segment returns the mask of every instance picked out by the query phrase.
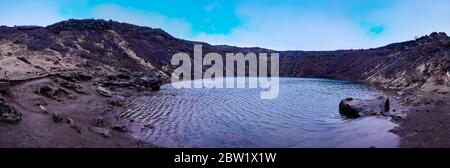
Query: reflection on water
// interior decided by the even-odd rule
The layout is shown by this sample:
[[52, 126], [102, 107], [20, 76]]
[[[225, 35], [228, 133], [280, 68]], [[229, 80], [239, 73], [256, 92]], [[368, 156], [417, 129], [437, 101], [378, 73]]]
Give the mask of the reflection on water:
[[279, 98], [271, 100], [261, 100], [259, 96], [261, 90], [257, 89], [176, 89], [169, 85], [163, 86], [162, 91], [147, 97], [141, 97], [132, 102], [128, 110], [117, 114], [121, 119], [132, 119], [141, 126], [134, 128], [134, 132], [139, 138], [154, 144], [169, 147], [372, 147], [397, 147], [399, 137], [387, 131], [396, 126], [383, 117], [371, 117], [356, 119], [346, 119], [341, 117], [338, 110], [338, 105], [340, 100], [347, 97], [368, 98], [373, 98], [383, 94], [383, 93], [363, 85], [349, 82], [321, 79], [297, 78], [281, 78]]

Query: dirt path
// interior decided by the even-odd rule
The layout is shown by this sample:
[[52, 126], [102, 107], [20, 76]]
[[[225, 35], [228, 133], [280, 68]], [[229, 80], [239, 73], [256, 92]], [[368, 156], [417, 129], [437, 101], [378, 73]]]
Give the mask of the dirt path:
[[409, 97], [412, 107], [407, 113], [408, 115], [401, 123], [398, 129], [398, 134], [401, 138], [401, 147], [412, 148], [410, 147], [429, 148], [435, 148], [450, 147], [450, 99], [446, 94], [432, 93], [419, 93]]

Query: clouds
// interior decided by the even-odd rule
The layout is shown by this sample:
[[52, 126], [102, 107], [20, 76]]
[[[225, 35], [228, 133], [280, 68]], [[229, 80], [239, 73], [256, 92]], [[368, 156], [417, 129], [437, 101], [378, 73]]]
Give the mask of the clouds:
[[[214, 44], [224, 44], [248, 47], [256, 46], [281, 50], [324, 50], [369, 48], [382, 46], [390, 43], [403, 41], [412, 39], [416, 36], [426, 35], [434, 31], [442, 31], [450, 33], [450, 1], [444, 0], [378, 0], [377, 2], [365, 0], [355, 0], [328, 1], [324, 0], [310, 1], [295, 1], [289, 0], [271, 1], [257, 0], [239, 1], [225, 1], [215, 0], [193, 4], [186, 2], [148, 1], [104, 1], [43, 0], [39, 1], [25, 0], [19, 0], [14, 3], [3, 3], [0, 7], [0, 24], [9, 26], [20, 25], [40, 25], [45, 26], [65, 19], [74, 18], [82, 19], [89, 18], [109, 19], [163, 29], [176, 37], [192, 40], [204, 41]], [[175, 9], [175, 4], [183, 4]]]

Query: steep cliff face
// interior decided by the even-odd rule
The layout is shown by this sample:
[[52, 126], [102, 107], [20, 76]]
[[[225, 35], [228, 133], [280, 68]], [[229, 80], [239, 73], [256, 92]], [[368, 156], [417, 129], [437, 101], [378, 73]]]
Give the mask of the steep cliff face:
[[[127, 70], [143, 72], [155, 75], [166, 75], [160, 71], [164, 61], [171, 57], [158, 57], [166, 54], [170, 50], [169, 47], [162, 47], [160, 43], [173, 43], [174, 38], [160, 30], [141, 27], [113, 22], [90, 20], [73, 20], [58, 23], [47, 27], [36, 27], [30, 28], [12, 27], [14, 28], [4, 27], [0, 28], [0, 35], [2, 58], [22, 56], [24, 60], [28, 60], [33, 66], [27, 69], [27, 65], [22, 65], [26, 71], [33, 71], [33, 68], [40, 70], [41, 74], [64, 70], [86, 70], [91, 73], [112, 70], [127, 69]], [[3, 68], [14, 73], [10, 68]], [[40, 64], [37, 62], [47, 62]], [[69, 67], [70, 64], [75, 67]]]
[[[0, 27], [0, 58], [1, 70], [0, 78], [25, 79], [60, 71], [83, 71], [97, 75], [112, 71], [125, 69], [131, 71], [143, 72], [150, 75], [168, 78], [173, 67], [169, 64], [173, 54], [180, 52], [193, 53], [194, 44], [203, 44], [203, 53], [214, 52], [223, 54], [229, 52], [255, 53], [266, 52], [279, 52], [260, 48], [243, 48], [228, 46], [213, 46], [205, 43], [189, 41], [178, 39], [168, 34], [162, 30], [111, 21], [97, 20], [69, 20], [45, 27]], [[422, 37], [415, 40], [393, 44], [378, 48], [363, 50], [315, 51], [280, 51], [280, 70], [281, 76], [298, 77], [324, 77], [367, 82], [394, 89], [403, 89], [422, 88], [433, 89], [437, 86], [449, 86], [450, 76], [450, 39], [445, 33], [432, 33], [431, 35]]]

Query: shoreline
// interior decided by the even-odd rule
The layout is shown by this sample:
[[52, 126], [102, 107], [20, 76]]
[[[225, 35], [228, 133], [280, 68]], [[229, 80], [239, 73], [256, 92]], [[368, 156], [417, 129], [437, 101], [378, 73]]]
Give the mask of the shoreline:
[[[84, 147], [129, 148], [156, 147], [158, 146], [141, 141], [130, 132], [131, 128], [135, 129], [137, 124], [132, 121], [124, 121], [115, 117], [115, 114], [126, 109], [126, 105], [111, 105], [110, 98], [97, 93], [96, 88], [96, 83], [101, 78], [95, 78], [90, 81], [77, 82], [88, 94], [72, 90], [73, 97], [64, 97], [59, 100], [53, 100], [46, 98], [45, 102], [40, 102], [42, 97], [34, 93], [32, 89], [38, 84], [55, 81], [48, 77], [22, 81], [14, 84], [10, 89], [8, 94], [2, 94], [7, 102], [23, 114], [23, 121], [15, 124], [4, 124], [0, 129], [4, 133], [0, 139], [0, 146], [7, 147], [69, 147], [73, 148]], [[450, 106], [444, 106], [447, 108], [439, 109], [433, 102], [439, 105], [445, 104], [446, 97], [445, 94], [441, 95], [432, 94], [424, 92], [421, 95], [422, 99], [415, 98], [420, 93], [412, 92], [405, 93], [401, 95], [389, 89], [382, 89], [381, 91], [391, 94], [390, 97], [395, 97], [396, 105], [394, 111], [406, 115], [396, 118], [391, 116], [391, 122], [399, 125], [390, 131], [398, 136], [400, 140], [399, 148], [407, 147], [445, 147], [450, 145], [444, 141], [439, 141], [439, 137], [429, 137], [433, 135], [445, 136], [445, 128], [432, 130], [425, 128], [433, 123], [433, 115], [439, 115], [450, 109]], [[122, 103], [131, 101], [137, 97], [145, 95], [152, 94], [153, 91], [145, 91], [141, 92], [126, 89], [114, 91], [114, 94], [125, 98]], [[58, 123], [53, 120], [55, 114], [69, 118], [73, 122], [75, 126], [65, 123]], [[95, 125], [95, 120], [100, 117], [103, 119], [105, 130], [92, 130]], [[127, 130], [112, 130], [112, 126], [123, 127]], [[432, 118], [419, 120], [418, 117], [422, 117], [425, 115]], [[44, 103], [45, 110], [40, 107], [39, 103]], [[425, 141], [429, 139], [436, 139], [438, 140]], [[419, 122], [426, 119], [425, 123]], [[438, 100], [436, 96], [442, 96]], [[434, 113], [430, 113], [430, 110], [434, 110]], [[51, 127], [56, 129], [45, 129]], [[384, 88], [379, 86], [376, 89]], [[423, 115], [423, 111], [428, 112]], [[372, 87], [375, 85], [368, 85]], [[363, 84], [367, 83], [359, 82]]]
[[423, 86], [415, 88], [391, 88], [384, 86], [385, 84], [367, 81], [355, 80], [344, 78], [340, 76], [332, 76], [328, 77], [305, 77], [308, 78], [317, 78], [348, 81], [363, 84], [374, 88], [386, 93], [394, 98], [398, 106], [390, 111], [391, 122], [398, 124], [399, 125], [390, 131], [398, 136], [400, 141], [398, 148], [443, 148], [450, 147], [450, 142], [446, 140], [450, 139], [450, 123], [446, 122], [450, 120], [450, 96], [448, 98], [449, 88], [444, 86], [434, 85]]

